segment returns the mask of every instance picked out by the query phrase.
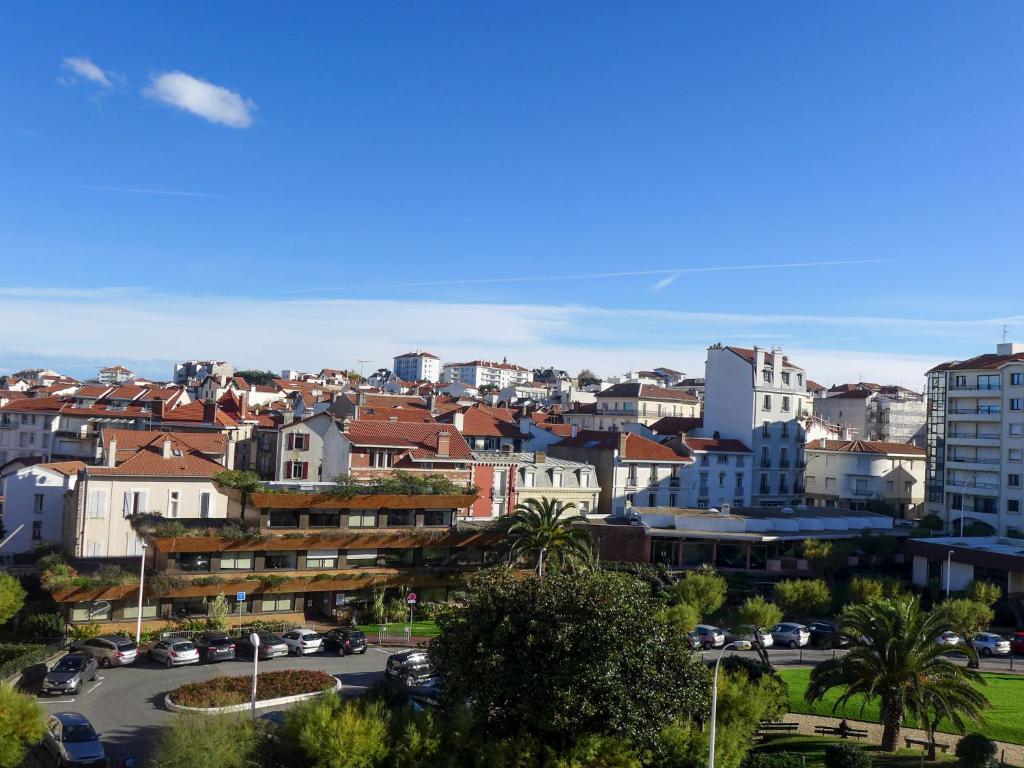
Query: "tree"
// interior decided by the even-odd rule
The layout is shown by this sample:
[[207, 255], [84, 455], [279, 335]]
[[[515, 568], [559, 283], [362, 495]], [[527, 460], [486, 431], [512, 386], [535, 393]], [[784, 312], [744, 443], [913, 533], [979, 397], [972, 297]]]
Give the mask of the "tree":
[[205, 601], [207, 612], [207, 622], [210, 628], [219, 631], [224, 631], [227, 627], [227, 618], [231, 610], [230, 604], [223, 593], [219, 593], [214, 599]]
[[286, 754], [300, 754], [306, 759], [303, 764], [318, 768], [372, 768], [380, 763], [389, 753], [389, 713], [382, 701], [346, 701], [336, 694], [330, 694], [297, 705], [286, 712], [284, 723], [279, 733]]
[[503, 547], [508, 554], [510, 563], [522, 558], [531, 564], [537, 564], [543, 549], [545, 565], [558, 569], [578, 570], [590, 566], [593, 561], [593, 541], [588, 530], [578, 524], [583, 519], [578, 515], [561, 516], [563, 512], [576, 509], [573, 503], [562, 505], [558, 500], [545, 498], [539, 500], [532, 498], [516, 505], [514, 512], [503, 521], [504, 532]]
[[601, 380], [589, 368], [584, 368], [579, 373], [577, 377], [577, 385], [581, 388], [597, 384], [599, 384]]
[[967, 591], [967, 597], [971, 600], [981, 603], [987, 606], [992, 606], [1002, 598], [1002, 589], [995, 583], [982, 580], [972, 581]]
[[851, 549], [849, 542], [820, 539], [808, 539], [803, 542], [804, 556], [811, 568], [820, 576], [830, 583], [834, 580], [836, 572], [846, 566]]
[[858, 697], [862, 697], [862, 708], [876, 700], [880, 702], [883, 728], [882, 750], [890, 752], [897, 750], [904, 718], [912, 714], [921, 722], [930, 724], [936, 721], [935, 713], [948, 718], [956, 727], [963, 727], [965, 719], [976, 720], [989, 702], [974, 685], [980, 679], [978, 673], [955, 664], [943, 656], [943, 647], [936, 642], [942, 632], [948, 629], [950, 618], [948, 611], [941, 607], [929, 613], [922, 610], [917, 598], [900, 598], [853, 606], [844, 613], [842, 621], [843, 633], [850, 643], [848, 652], [843, 656], [823, 662], [813, 669], [806, 695], [808, 702], [821, 701], [832, 688], [844, 689], [835, 704], [835, 709]]
[[775, 603], [780, 607], [786, 616], [805, 618], [826, 611], [831, 603], [831, 594], [828, 586], [825, 581], [818, 579], [791, 579], [781, 581], [776, 584], [774, 592]]
[[737, 611], [738, 623], [755, 627], [770, 628], [781, 622], [783, 615], [782, 610], [776, 605], [759, 596], [754, 596], [744, 601]]
[[266, 385], [270, 385], [275, 379], [280, 378], [273, 371], [263, 371], [256, 369], [247, 369], [235, 372], [236, 377], [244, 378], [248, 384]]
[[239, 490], [243, 519], [246, 511], [249, 495], [259, 491], [263, 485], [258, 473], [238, 470], [227, 470], [214, 475], [214, 480], [221, 485]]
[[664, 608], [657, 613], [658, 617], [681, 636], [693, 630], [701, 621], [701, 615], [695, 607], [687, 603], [679, 603]]
[[878, 600], [905, 596], [907, 592], [901, 581], [894, 579], [877, 579], [868, 577], [856, 576], [849, 582], [848, 595], [851, 604], [864, 604]]
[[703, 719], [709, 710], [709, 671], [690, 653], [688, 642], [655, 616], [657, 606], [645, 581], [623, 574], [595, 571], [555, 573], [543, 580], [531, 575], [523, 578], [506, 569], [490, 569], [468, 577], [465, 605], [444, 608], [437, 617], [440, 634], [432, 643], [429, 651], [449, 707], [465, 701], [474, 731], [485, 741], [532, 737], [547, 748], [563, 751], [588, 734], [621, 738], [637, 749], [652, 748], [662, 727], [690, 712]]
[[33, 699], [16, 691], [11, 686], [0, 682], [0, 768], [14, 768], [21, 765], [29, 750], [43, 739], [45, 730], [43, 710]]
[[16, 615], [24, 605], [26, 593], [19, 579], [8, 573], [0, 573], [0, 625], [4, 624]]
[[978, 668], [978, 661], [973, 641], [974, 634], [988, 627], [994, 619], [994, 610], [984, 603], [965, 598], [954, 598], [941, 604], [949, 623], [946, 629], [951, 629], [964, 637], [966, 645], [971, 652], [968, 656], [968, 667], [973, 668]]
[[264, 736], [251, 717], [246, 714], [207, 715], [203, 714], [178, 714], [169, 726], [161, 732], [149, 763], [152, 768], [193, 768], [200, 765], [218, 766], [222, 768], [257, 768], [263, 764], [260, 757], [264, 747]]
[[672, 597], [672, 602], [689, 604], [697, 610], [702, 618], [707, 618], [721, 608], [727, 596], [728, 586], [725, 578], [707, 567], [700, 570], [686, 572], [682, 579], [674, 585], [671, 591]]

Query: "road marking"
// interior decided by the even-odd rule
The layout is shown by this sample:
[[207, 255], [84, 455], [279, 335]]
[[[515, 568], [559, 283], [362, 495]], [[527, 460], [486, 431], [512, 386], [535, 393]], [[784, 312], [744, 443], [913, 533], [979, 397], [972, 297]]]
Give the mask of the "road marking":
[[372, 650], [389, 656], [395, 653], [404, 652], [412, 649], [407, 648], [396, 648], [384, 649], [373, 647]]
[[48, 699], [41, 700], [41, 703], [50, 704], [68, 704], [73, 703], [77, 700], [73, 698], [66, 700], [46, 700]]
[[97, 688], [103, 684], [103, 680], [98, 680], [91, 688], [86, 691], [85, 690], [85, 694], [88, 694], [92, 692]]

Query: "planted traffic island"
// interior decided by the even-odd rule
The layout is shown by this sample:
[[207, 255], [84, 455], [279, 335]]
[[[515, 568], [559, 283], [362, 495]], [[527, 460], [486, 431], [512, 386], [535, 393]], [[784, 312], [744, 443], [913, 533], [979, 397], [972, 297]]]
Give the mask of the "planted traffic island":
[[[221, 677], [180, 686], [167, 694], [164, 700], [165, 707], [171, 711], [215, 714], [242, 711], [251, 708], [252, 675]], [[342, 688], [341, 681], [324, 672], [316, 670], [285, 670], [260, 673], [257, 677], [257, 708], [278, 706], [320, 696]]]

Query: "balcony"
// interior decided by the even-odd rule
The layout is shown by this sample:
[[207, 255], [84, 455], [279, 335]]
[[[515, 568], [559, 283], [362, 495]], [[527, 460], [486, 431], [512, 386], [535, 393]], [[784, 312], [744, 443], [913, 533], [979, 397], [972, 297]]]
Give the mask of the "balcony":
[[987, 444], [1000, 441], [1000, 433], [957, 431], [951, 431], [947, 439], [950, 441], [957, 441], [964, 445], [971, 445], [976, 443]]
[[979, 481], [975, 480], [948, 480], [945, 484], [945, 491], [948, 493], [962, 493], [964, 489], [977, 495], [990, 496], [999, 496], [999, 484]]
[[13, 421], [8, 421], [0, 421], [0, 429], [13, 429], [17, 427], [17, 423]]
[[96, 432], [90, 428], [84, 428], [77, 430], [68, 430], [60, 429], [55, 432], [56, 436], [64, 438], [77, 439], [91, 439], [96, 436]]
[[772, 464], [771, 460], [762, 458], [759, 464], [759, 468], [766, 469], [771, 468]]
[[1000, 460], [999, 458], [984, 458], [961, 456], [952, 456], [947, 459], [947, 463], [951, 464], [964, 465], [956, 467], [959, 469], [971, 468], [973, 464], [985, 471], [989, 467], [994, 466], [998, 467]]
[[958, 407], [949, 409], [948, 413], [950, 421], [985, 421], [1000, 420], [1001, 407], [997, 405], [990, 406], [981, 406], [974, 408], [968, 408]]
[[995, 383], [993, 384], [973, 384], [953, 385], [949, 387], [949, 391], [954, 391], [962, 393], [967, 392], [999, 392], [1002, 388], [1000, 383]]
[[790, 468], [790, 463], [789, 461], [785, 459], [781, 459], [779, 462], [779, 468], [786, 469]]
[[669, 480], [669, 488], [679, 488], [681, 485], [681, 481], [679, 477], [671, 477]]

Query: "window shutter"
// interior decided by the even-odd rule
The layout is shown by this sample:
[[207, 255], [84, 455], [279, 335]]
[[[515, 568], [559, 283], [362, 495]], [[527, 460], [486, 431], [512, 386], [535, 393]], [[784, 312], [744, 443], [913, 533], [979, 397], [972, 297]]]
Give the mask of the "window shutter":
[[130, 491], [126, 491], [123, 495], [123, 503], [122, 507], [123, 517], [128, 518], [131, 514], [131, 509], [132, 495]]
[[301, 462], [302, 474], [302, 479], [307, 479], [308, 475], [308, 462]]
[[287, 448], [289, 450], [293, 450], [295, 442], [295, 437], [294, 433], [288, 433], [286, 440]]

